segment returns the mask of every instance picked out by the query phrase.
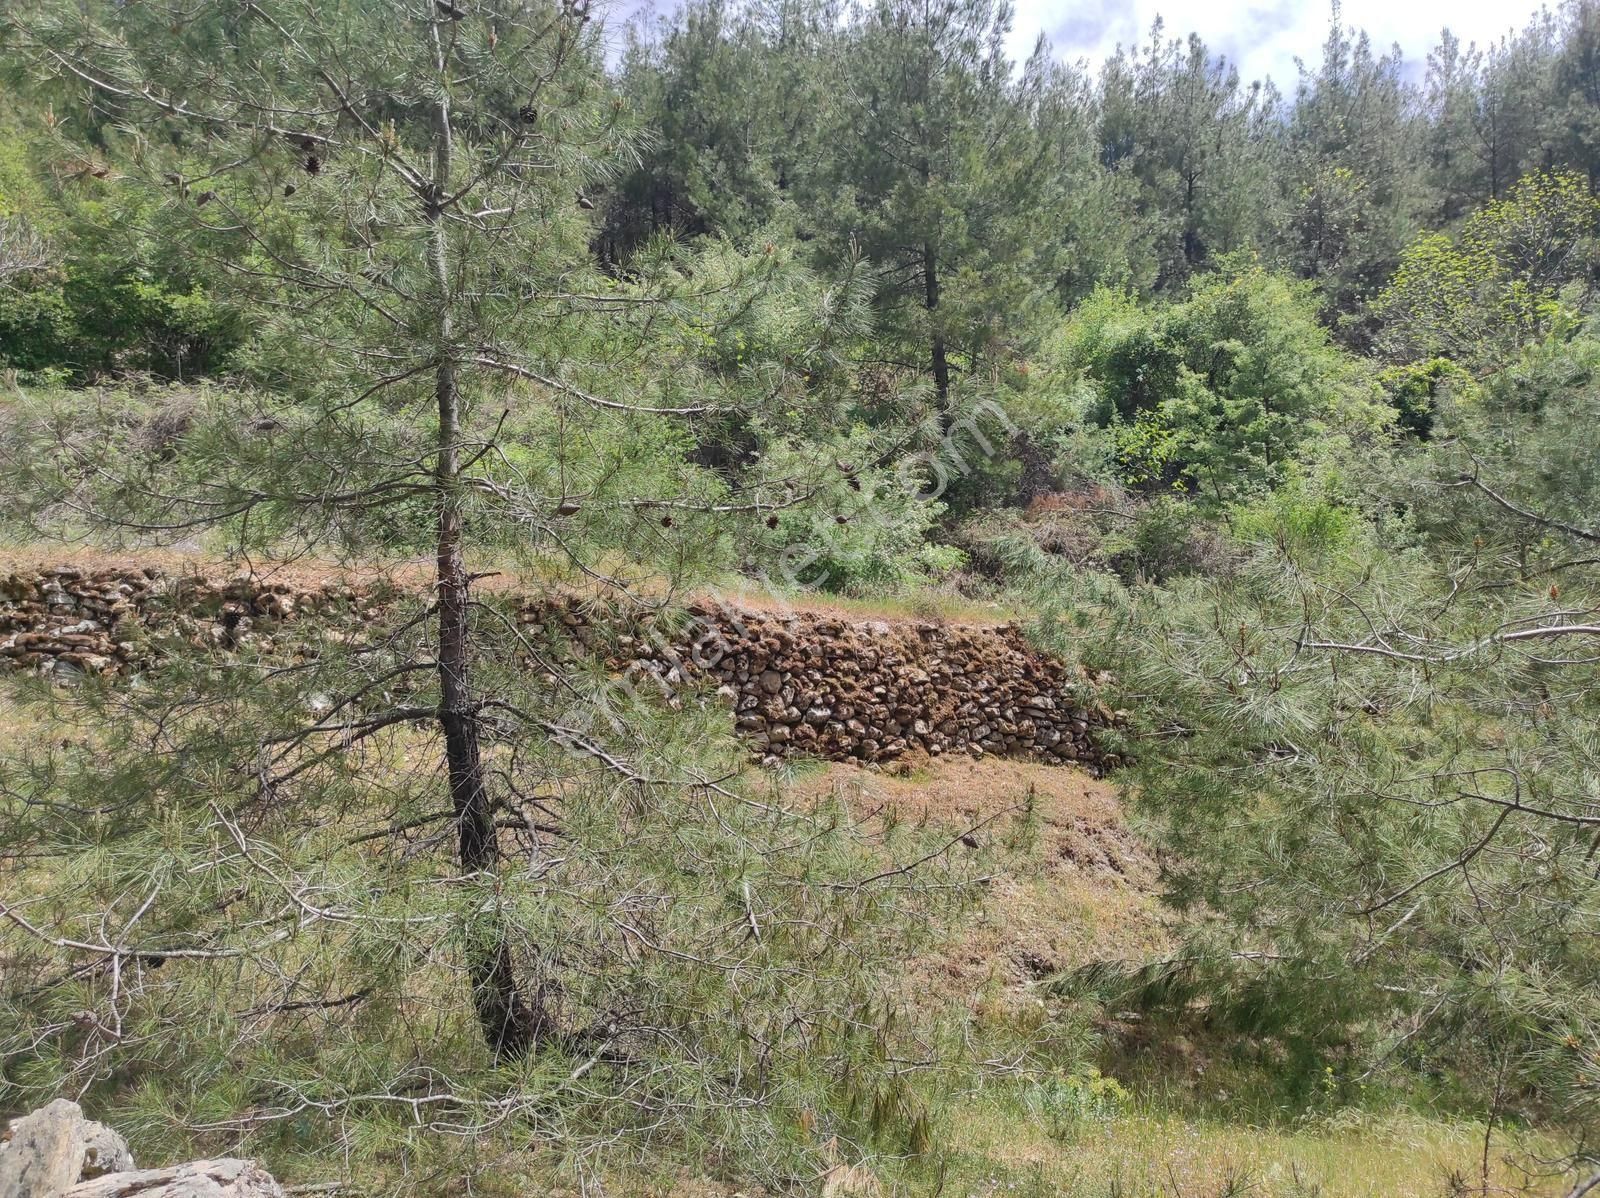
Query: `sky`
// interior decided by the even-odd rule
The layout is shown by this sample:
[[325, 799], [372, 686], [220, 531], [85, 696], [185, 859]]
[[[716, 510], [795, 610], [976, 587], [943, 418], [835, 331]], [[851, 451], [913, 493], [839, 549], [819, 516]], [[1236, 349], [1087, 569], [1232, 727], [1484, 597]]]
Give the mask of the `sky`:
[[[1315, 66], [1330, 23], [1331, 0], [1015, 0], [1016, 18], [1009, 51], [1016, 60], [1027, 57], [1041, 31], [1050, 39], [1057, 57], [1070, 61], [1085, 57], [1095, 66], [1120, 45], [1144, 45], [1156, 14], [1164, 16], [1169, 37], [1199, 32], [1213, 55], [1226, 55], [1246, 81], [1269, 75], [1285, 94], [1292, 94], [1297, 75], [1296, 57]], [[1540, 5], [1536, 0], [1343, 0], [1343, 22], [1367, 30], [1378, 52], [1399, 44], [1410, 77], [1420, 81], [1428, 53], [1446, 25], [1463, 41], [1486, 45], [1525, 25]], [[613, 19], [673, 11], [675, 0], [616, 0]], [[613, 25], [614, 52], [620, 48], [620, 20]]]
[[[1086, 57], [1095, 64], [1122, 45], [1143, 44], [1158, 12], [1164, 18], [1170, 37], [1197, 31], [1213, 54], [1227, 55], [1247, 81], [1269, 75], [1286, 92], [1292, 92], [1298, 57], [1315, 66], [1330, 23], [1331, 3], [1318, 0], [1015, 0], [1017, 11], [1011, 51], [1016, 58], [1026, 56], [1040, 31], [1048, 35], [1058, 57], [1070, 60]], [[1463, 41], [1486, 45], [1527, 22], [1540, 5], [1531, 0], [1343, 0], [1343, 23], [1367, 30], [1377, 51], [1398, 44], [1411, 71], [1419, 74], [1445, 26]]]

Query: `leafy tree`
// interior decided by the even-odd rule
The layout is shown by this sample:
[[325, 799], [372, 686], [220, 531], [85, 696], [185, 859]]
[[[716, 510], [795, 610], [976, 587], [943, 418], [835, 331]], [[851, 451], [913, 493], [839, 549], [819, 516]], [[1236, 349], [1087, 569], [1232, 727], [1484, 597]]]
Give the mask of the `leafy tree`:
[[1419, 438], [1426, 439], [1432, 434], [1435, 415], [1447, 393], [1459, 389], [1468, 393], [1476, 386], [1471, 376], [1465, 369], [1448, 359], [1436, 358], [1390, 366], [1377, 372], [1377, 381], [1391, 405], [1396, 411], [1399, 426]]
[[0, 360], [32, 377], [58, 375], [80, 382], [135, 372], [171, 381], [220, 374], [241, 339], [239, 314], [216, 303], [197, 287], [182, 292], [135, 274], [100, 275], [76, 272], [71, 263], [56, 273], [33, 272], [29, 281], [0, 294], [0, 335], [7, 347]]
[[0, 288], [0, 363], [30, 377], [66, 377], [78, 382], [130, 373], [147, 374], [163, 379], [198, 378], [223, 372], [241, 339], [238, 315], [206, 293], [203, 268], [187, 257], [166, 252], [149, 235], [149, 210], [139, 199], [118, 186], [102, 151], [72, 146], [62, 135], [69, 122], [55, 118], [29, 94], [13, 120], [45, 130], [30, 136], [13, 127], [0, 138], [0, 214], [9, 265]]
[[1426, 235], [1408, 249], [1393, 279], [1373, 304], [1373, 313], [1382, 323], [1378, 347], [1391, 359], [1409, 361], [1440, 356], [1480, 368], [1503, 361], [1522, 345], [1539, 337], [1559, 312], [1561, 291], [1574, 286], [1579, 292], [1569, 298], [1578, 303], [1593, 284], [1596, 229], [1600, 206], [1579, 175], [1569, 173], [1528, 175], [1502, 199], [1486, 205], [1465, 222], [1456, 238], [1443, 233]]
[[1061, 366], [1088, 386], [1083, 416], [1091, 424], [1112, 429], [1124, 480], [1140, 485], [1185, 483], [1218, 504], [1285, 477], [1300, 443], [1346, 420], [1371, 420], [1374, 414], [1360, 370], [1332, 344], [1317, 320], [1308, 290], [1255, 264], [1242, 264], [1196, 280], [1188, 297], [1176, 305], [1147, 305], [1105, 290], [1086, 302], [1067, 325], [1061, 348]]

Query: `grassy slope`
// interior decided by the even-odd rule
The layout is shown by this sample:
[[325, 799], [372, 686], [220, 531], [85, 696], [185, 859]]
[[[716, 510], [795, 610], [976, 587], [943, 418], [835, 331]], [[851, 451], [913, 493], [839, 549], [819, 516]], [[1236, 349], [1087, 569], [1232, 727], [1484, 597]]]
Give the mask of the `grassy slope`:
[[[1145, 957], [1170, 946], [1170, 918], [1158, 904], [1159, 865], [1124, 819], [1113, 787], [1076, 772], [1020, 762], [946, 760], [899, 779], [842, 766], [805, 767], [784, 788], [788, 801], [804, 805], [840, 796], [864, 816], [910, 821], [954, 834], [976, 827], [963, 851], [979, 854], [991, 874], [982, 899], [949, 940], [905, 966], [907, 996], [914, 1002], [957, 1012], [974, 1041], [995, 1050], [996, 1068], [943, 1084], [933, 1102], [934, 1151], [921, 1159], [875, 1161], [870, 1170], [841, 1170], [816, 1185], [829, 1198], [886, 1193], [958, 1195], [1225, 1195], [1420, 1196], [1478, 1192], [1484, 1150], [1482, 1125], [1440, 1117], [1393, 1098], [1299, 1102], [1284, 1099], [1285, 1080], [1262, 1062], [1164, 1030], [1086, 1025], [1048, 999], [1040, 979], [1091, 961]], [[761, 1192], [736, 1181], [711, 1181], [680, 1161], [612, 1177], [611, 1193], [679, 1198]], [[1004, 1067], [1010, 1053], [1027, 1048], [1033, 1060], [1057, 1061], [1070, 1098], [1095, 1077], [1086, 1059], [1127, 1084], [1087, 1101], [1062, 1103], [1046, 1082]], [[0, 682], [0, 721], [28, 739], [69, 731], [42, 726], [38, 709], [18, 710]], [[1489, 1151], [1490, 1176], [1503, 1186], [1527, 1182], [1509, 1159], [1516, 1142], [1497, 1132]], [[508, 1171], [544, 1189], [554, 1182], [536, 1159]], [[1560, 1193], [1555, 1181], [1523, 1192]]]
[[[1181, 1198], [1236, 1194], [1333, 1197], [1426, 1196], [1479, 1191], [1484, 1149], [1482, 1124], [1439, 1117], [1383, 1095], [1348, 1106], [1331, 1093], [1297, 1105], [1284, 1097], [1287, 1080], [1247, 1054], [1199, 1044], [1179, 1032], [1103, 1026], [1097, 1066], [1127, 1084], [1106, 1102], [1053, 1104], [1035, 1080], [1003, 1075], [947, 1098], [939, 1113], [935, 1138], [942, 1161], [883, 1171], [884, 1192], [988, 1196], [1076, 1195]], [[843, 790], [859, 808], [886, 805], [910, 819], [926, 818], [958, 830], [1006, 808], [1031, 805], [1034, 813], [1021, 836], [996, 823], [983, 830], [1005, 867], [960, 935], [928, 960], [909, 963], [914, 992], [965, 1006], [975, 1026], [1047, 1039], [1064, 1014], [1048, 1004], [1038, 977], [1098, 960], [1148, 957], [1170, 946], [1170, 918], [1158, 904], [1159, 865], [1128, 825], [1112, 786], [1070, 770], [993, 760], [948, 760], [904, 780], [831, 766], [793, 788], [801, 800], [827, 788]], [[1529, 1181], [1510, 1158], [1516, 1143], [1497, 1132], [1488, 1152], [1491, 1184], [1522, 1187]], [[1063, 1069], [1089, 1080], [1093, 1067], [1072, 1064], [1073, 1045], [1062, 1044]], [[1561, 1193], [1559, 1181], [1518, 1192]]]

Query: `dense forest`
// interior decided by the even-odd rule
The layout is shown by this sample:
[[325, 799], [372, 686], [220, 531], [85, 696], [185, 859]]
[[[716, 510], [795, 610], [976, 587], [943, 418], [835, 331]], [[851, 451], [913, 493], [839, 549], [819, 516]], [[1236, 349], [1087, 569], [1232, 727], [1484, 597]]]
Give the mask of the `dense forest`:
[[[588, 0], [0, 0], [0, 534], [16, 562], [56, 552], [271, 569], [386, 571], [344, 631], [286, 619], [271, 637], [176, 635], [133, 678], [66, 668], [0, 677], [0, 1073], [0, 1115], [69, 1096], [158, 1156], [248, 1153], [309, 1194], [1579, 1194], [1600, 1181], [1600, 5], [1568, 0], [1488, 47], [1442, 35], [1423, 65], [1376, 47], [1334, 7], [1323, 51], [1292, 80], [1248, 80], [1203, 42], [1163, 26], [1101, 64], [1006, 56], [1012, 13], [1001, 0], [695, 0], [624, 32]], [[821, 762], [749, 751], [715, 688], [686, 668], [644, 687], [609, 666], [649, 628], [682, 630], [708, 595], [924, 625], [1020, 623], [1031, 649], [1079, 678], [1138, 860], [1107, 885], [1149, 899], [1136, 936], [1098, 908], [1069, 917], [1041, 790], [1073, 769], [967, 776], [933, 752], [859, 770], [922, 808], [845, 802]], [[608, 646], [520, 622], [511, 593], [612, 613]], [[1078, 949], [1028, 955], [1014, 985], [989, 963], [1049, 912]], [[982, 927], [994, 933], [970, 993], [940, 990], [937, 955]], [[800, 723], [848, 722], [837, 695], [796, 704]], [[926, 796], [970, 789], [943, 823]]]

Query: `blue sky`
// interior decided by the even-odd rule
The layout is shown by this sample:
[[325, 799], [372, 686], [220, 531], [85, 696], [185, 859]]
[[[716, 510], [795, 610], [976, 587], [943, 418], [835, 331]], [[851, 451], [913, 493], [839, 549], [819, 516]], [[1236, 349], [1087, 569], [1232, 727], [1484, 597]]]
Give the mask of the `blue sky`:
[[[1296, 57], [1315, 65], [1330, 23], [1330, 3], [1298, 3], [1293, 0], [1165, 0], [1018, 0], [1013, 50], [1023, 54], [1041, 30], [1050, 38], [1059, 57], [1101, 60], [1120, 44], [1143, 43], [1156, 14], [1164, 16], [1170, 33], [1199, 32], [1214, 53], [1225, 54], [1248, 80], [1268, 75], [1287, 92], [1296, 78]], [[1486, 45], [1525, 25], [1540, 5], [1524, 0], [1344, 0], [1343, 21], [1367, 30], [1377, 49], [1398, 44], [1412, 69], [1419, 71], [1446, 26], [1463, 41]]]
[[[1164, 16], [1169, 34], [1200, 33], [1214, 53], [1227, 55], [1247, 80], [1268, 75], [1287, 93], [1293, 92], [1297, 57], [1315, 64], [1330, 21], [1331, 4], [1290, 0], [1015, 0], [1017, 16], [1010, 49], [1017, 58], [1026, 56], [1040, 32], [1049, 37], [1059, 58], [1100, 61], [1120, 44], [1143, 44], [1156, 14]], [[1366, 29], [1380, 50], [1398, 43], [1414, 77], [1419, 77], [1428, 53], [1446, 25], [1463, 41], [1485, 45], [1526, 24], [1539, 5], [1532, 0], [1344, 0], [1343, 21]], [[630, 11], [670, 11], [674, 0], [621, 0], [610, 16], [614, 26]]]

